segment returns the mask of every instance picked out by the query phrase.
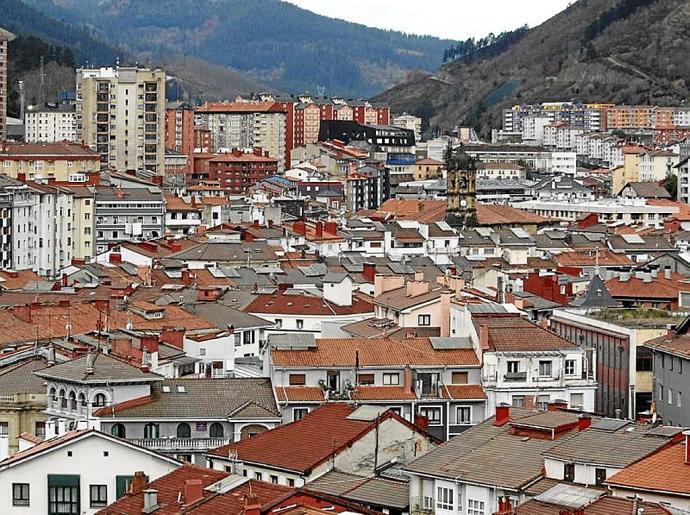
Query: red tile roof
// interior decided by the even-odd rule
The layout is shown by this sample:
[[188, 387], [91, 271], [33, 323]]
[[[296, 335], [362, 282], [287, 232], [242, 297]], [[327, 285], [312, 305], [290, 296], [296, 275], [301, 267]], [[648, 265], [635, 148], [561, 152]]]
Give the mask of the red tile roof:
[[397, 199], [389, 199], [380, 206], [374, 215], [383, 218], [389, 216], [399, 220], [413, 220], [421, 222], [428, 222], [445, 221], [447, 201], [437, 200]]
[[220, 153], [209, 161], [213, 163], [218, 162], [243, 162], [272, 163], [274, 164], [278, 162], [278, 160], [270, 157], [256, 155], [252, 153], [244, 153], [244, 151], [241, 155], [237, 155], [232, 153]]
[[627, 467], [607, 480], [608, 484], [625, 488], [657, 491], [686, 496], [690, 495], [690, 465], [685, 463], [685, 442], [680, 442], [657, 452]]
[[[553, 257], [559, 266], [564, 267], [578, 267], [595, 266], [597, 262], [597, 257], [595, 252], [588, 252], [577, 251], [573, 252], [564, 252]], [[598, 262], [600, 266], [630, 266], [634, 264], [625, 254], [620, 254], [614, 253], [607, 249], [600, 249], [598, 253]]]
[[352, 392], [352, 399], [358, 401], [391, 400], [416, 400], [417, 397], [415, 393], [401, 386], [357, 386]]
[[1, 158], [30, 158], [35, 159], [39, 157], [48, 158], [52, 156], [66, 158], [68, 157], [77, 160], [81, 159], [92, 160], [96, 160], [100, 159], [99, 154], [92, 150], [87, 146], [76, 143], [66, 142], [38, 143], [21, 143], [5, 142], [6, 151], [0, 151]]
[[319, 387], [295, 386], [286, 387], [284, 386], [277, 386], [275, 389], [277, 399], [282, 402], [287, 401], [321, 402], [325, 400], [324, 391]]
[[679, 291], [690, 291], [690, 284], [683, 284], [679, 281], [687, 280], [689, 278], [682, 274], [672, 273], [670, 281], [661, 275], [654, 278], [649, 282], [644, 282], [643, 279], [632, 276], [626, 281], [621, 281], [619, 276], [604, 283], [611, 294], [613, 298], [652, 299], [677, 300]]
[[342, 403], [328, 403], [311, 412], [300, 420], [280, 426], [247, 439], [212, 450], [208, 454], [212, 456], [220, 456], [227, 457], [229, 451], [237, 451], [238, 459], [246, 463], [254, 463], [293, 471], [303, 474], [308, 474], [317, 466], [340, 452], [340, 450], [356, 441], [382, 421], [388, 418], [396, 418], [406, 425], [410, 424], [389, 411], [376, 421], [351, 420], [347, 418], [358, 407]]
[[491, 350], [499, 352], [518, 351], [531, 351], [540, 350], [545, 351], [577, 348], [576, 345], [561, 337], [517, 315], [479, 315], [475, 314], [472, 319], [477, 332], [480, 336], [482, 327], [488, 330], [488, 343]]
[[14, 271], [0, 270], [0, 288], [7, 290], [13, 290], [22, 289], [28, 282], [40, 282], [44, 281], [44, 278], [30, 270]]
[[349, 315], [373, 313], [374, 309], [371, 303], [353, 295], [352, 306], [340, 306], [321, 298], [309, 294], [299, 295], [289, 295], [279, 292], [275, 294], [265, 294], [259, 295], [243, 310], [248, 313], [301, 315], [310, 316], [345, 316]]
[[476, 207], [477, 213], [477, 225], [484, 226], [502, 225], [539, 224], [550, 221], [547, 218], [522, 210], [507, 205], [489, 204], [483, 204], [479, 203]]
[[272, 349], [272, 361], [276, 367], [314, 367], [333, 366], [354, 367], [358, 363], [359, 367], [378, 366], [393, 366], [422, 365], [435, 366], [452, 365], [479, 366], [479, 361], [473, 349], [450, 349], [438, 350], [433, 348], [428, 338], [406, 339], [366, 338], [361, 339], [325, 339], [317, 340], [317, 347], [300, 350], [292, 350]]
[[201, 206], [196, 205], [196, 198], [193, 204], [190, 200], [189, 204], [184, 198], [178, 197], [174, 195], [166, 194], [165, 199], [166, 211], [172, 211], [197, 212], [202, 210]]
[[[241, 514], [247, 497], [250, 493], [258, 497], [257, 501], [262, 505], [272, 501], [290, 491], [287, 487], [251, 480], [223, 494], [218, 493], [207, 490], [208, 487], [230, 475], [229, 473], [189, 464], [186, 464], [147, 484], [147, 488], [157, 490], [159, 508], [154, 512], [158, 515], [174, 515], [183, 513], [202, 514]], [[143, 491], [135, 494], [128, 493], [112, 504], [96, 513], [104, 515], [116, 515], [141, 513], [144, 505], [144, 496]], [[201, 480], [203, 499], [186, 507], [184, 498], [185, 484], [187, 480]], [[178, 496], [182, 493], [182, 503], [178, 503]]]
[[264, 112], [284, 112], [284, 109], [278, 104], [274, 102], [229, 102], [211, 103], [207, 102], [195, 110], [198, 113], [241, 113]]
[[480, 385], [470, 384], [466, 384], [464, 385], [444, 385], [441, 389], [441, 396], [444, 398], [459, 400], [483, 400], [487, 398], [483, 389]]

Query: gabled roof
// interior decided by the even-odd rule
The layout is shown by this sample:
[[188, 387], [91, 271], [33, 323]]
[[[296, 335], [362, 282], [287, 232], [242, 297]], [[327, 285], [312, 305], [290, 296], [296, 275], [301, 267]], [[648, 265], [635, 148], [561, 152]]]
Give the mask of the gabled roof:
[[630, 188], [634, 193], [636, 197], [642, 198], [665, 199], [670, 199], [672, 198], [669, 192], [657, 182], [629, 182], [622, 190], [623, 192], [626, 188]]
[[576, 345], [561, 337], [517, 315], [512, 314], [506, 315], [491, 314], [487, 315], [473, 314], [472, 321], [479, 336], [483, 328], [488, 331], [488, 343], [491, 350], [498, 352], [566, 350], [578, 349]]
[[403, 510], [409, 506], [409, 486], [407, 482], [395, 481], [379, 478], [363, 477], [336, 470], [332, 470], [308, 484], [305, 488], [309, 490], [326, 493], [350, 500], [370, 505], [392, 508]]
[[230, 414], [240, 413], [240, 417], [255, 415], [259, 418], [275, 418], [279, 417], [271, 382], [269, 378], [224, 378], [220, 379], [167, 379], [151, 387], [151, 395], [136, 402], [129, 401], [100, 409], [94, 415], [103, 418], [136, 418], [155, 419], [204, 418], [227, 419]]
[[0, 472], [22, 461], [32, 458], [74, 442], [87, 438], [101, 438], [118, 444], [136, 449], [144, 453], [149, 454], [161, 460], [168, 461], [178, 466], [181, 462], [175, 459], [135, 445], [126, 440], [92, 429], [84, 429], [71, 431], [56, 437], [44, 440], [40, 443], [22, 451], [20, 451], [0, 462]]
[[32, 373], [46, 367], [46, 363], [44, 359], [37, 357], [33, 357], [6, 367], [0, 370], [0, 392], [4, 395], [9, 395], [26, 393], [30, 394], [45, 395], [46, 391], [44, 381]]
[[307, 475], [317, 466], [339, 453], [343, 449], [359, 439], [383, 421], [392, 418], [409, 427], [414, 428], [410, 423], [389, 411], [374, 420], [356, 420], [350, 417], [358, 408], [356, 406], [340, 403], [330, 403], [312, 411], [300, 420], [280, 426], [247, 439], [209, 451], [208, 455], [212, 457], [218, 456], [227, 457], [229, 452], [235, 451], [239, 460], [246, 463], [288, 470]]
[[[127, 383], [150, 383], [163, 380], [162, 376], [146, 371], [103, 353], [96, 353], [88, 354], [72, 360], [45, 368], [33, 373], [39, 377], [53, 380], [84, 384]], [[92, 360], [92, 373], [87, 370], [88, 360]]]
[[377, 339], [325, 339], [317, 340], [317, 347], [295, 350], [272, 349], [271, 354], [274, 367], [355, 367], [358, 363], [359, 367], [377, 366], [441, 366], [445, 365], [464, 366], [479, 366], [479, 361], [473, 349], [454, 349], [440, 350], [434, 349], [429, 338], [404, 339], [400, 340], [381, 338]]
[[690, 496], [690, 466], [685, 463], [685, 446], [684, 441], [658, 451], [627, 467], [609, 478], [606, 483], [611, 486], [648, 491], [653, 491], [686, 496]]

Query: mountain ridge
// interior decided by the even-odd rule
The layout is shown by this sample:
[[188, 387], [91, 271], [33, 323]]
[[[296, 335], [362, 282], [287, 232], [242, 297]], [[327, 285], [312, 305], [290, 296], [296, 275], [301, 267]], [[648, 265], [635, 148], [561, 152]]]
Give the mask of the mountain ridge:
[[[441, 67], [432, 74], [414, 74], [406, 81], [376, 96], [375, 100], [391, 103], [394, 110], [413, 112], [429, 119], [430, 126], [443, 131], [452, 129], [456, 125], [477, 125], [485, 135], [491, 127], [500, 127], [501, 108], [521, 103], [559, 101], [678, 104], [689, 95], [690, 66], [685, 58], [690, 50], [690, 4], [684, 0], [580, 0], [539, 26], [531, 29], [522, 38], [496, 57], [467, 62], [456, 61]], [[624, 17], [610, 16], [612, 10], [631, 11]], [[607, 21], [595, 30], [590, 28], [603, 19]]]

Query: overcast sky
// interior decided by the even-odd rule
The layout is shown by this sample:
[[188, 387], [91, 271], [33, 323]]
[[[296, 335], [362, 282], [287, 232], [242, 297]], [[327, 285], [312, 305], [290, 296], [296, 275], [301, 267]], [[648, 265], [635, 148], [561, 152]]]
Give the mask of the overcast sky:
[[393, 29], [416, 34], [426, 34], [458, 40], [484, 36], [491, 32], [498, 33], [504, 30], [511, 30], [526, 24], [532, 27], [538, 25], [566, 7], [572, 0], [365, 0], [286, 0], [292, 3], [317, 13], [380, 28]]

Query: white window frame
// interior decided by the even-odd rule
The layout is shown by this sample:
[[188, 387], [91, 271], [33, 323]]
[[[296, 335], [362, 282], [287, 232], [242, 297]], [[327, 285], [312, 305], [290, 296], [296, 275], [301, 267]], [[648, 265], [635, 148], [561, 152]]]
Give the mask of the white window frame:
[[[419, 414], [427, 418], [430, 426], [439, 426], [443, 425], [442, 416], [442, 407], [434, 405], [432, 406], [420, 406], [418, 410]], [[438, 419], [429, 417], [428, 412], [438, 413]]]
[[418, 317], [418, 326], [422, 327], [426, 327], [431, 325], [431, 315], [429, 314], [419, 314]]
[[437, 509], [453, 511], [454, 509], [454, 499], [455, 495], [454, 489], [443, 486], [437, 486], [436, 493], [436, 507]]
[[[575, 359], [566, 359], [564, 363], [564, 374], [567, 376], [574, 376], [576, 375], [577, 367], [577, 360]], [[572, 369], [570, 372], [569, 369], [569, 365], [572, 365]]]
[[[456, 424], [460, 425], [461, 424], [470, 424], [472, 421], [472, 406], [468, 405], [458, 405], [460, 406], [456, 406]], [[460, 410], [468, 410], [469, 414], [467, 421], [460, 421], [461, 417], [459, 416]]]
[[472, 499], [468, 499], [467, 515], [486, 515], [485, 506], [485, 501], [483, 501]]
[[[551, 360], [540, 360], [538, 363], [538, 376], [541, 378], [549, 378], [553, 377], [553, 361]], [[542, 365], [546, 365], [548, 364], [549, 373], [547, 374], [542, 372]]]
[[[309, 407], [294, 407], [292, 411], [293, 415], [292, 420], [295, 421], [299, 420], [305, 416], [311, 411]], [[304, 412], [304, 413], [301, 417], [297, 418], [296, 415], [297, 412]]]
[[[382, 382], [383, 380], [383, 385], [388, 386], [399, 386], [400, 384], [400, 373], [398, 372], [385, 372], [387, 373], [383, 373]], [[395, 382], [391, 381], [394, 376], [395, 378]]]

